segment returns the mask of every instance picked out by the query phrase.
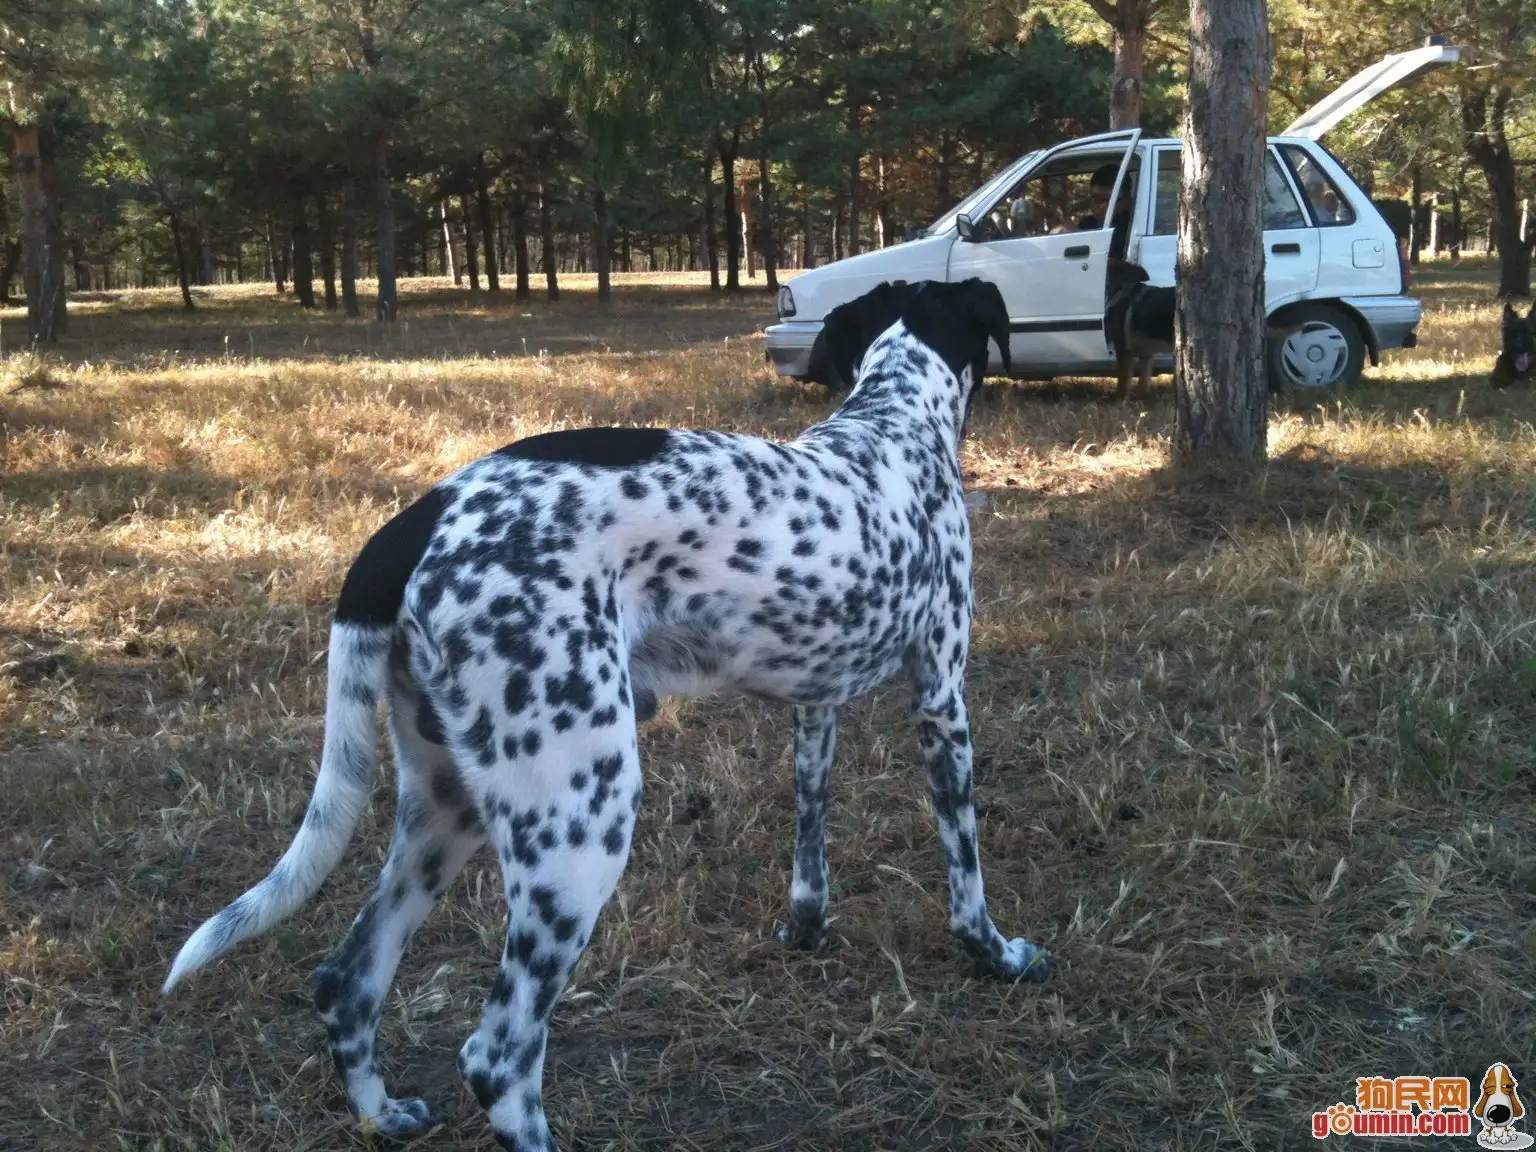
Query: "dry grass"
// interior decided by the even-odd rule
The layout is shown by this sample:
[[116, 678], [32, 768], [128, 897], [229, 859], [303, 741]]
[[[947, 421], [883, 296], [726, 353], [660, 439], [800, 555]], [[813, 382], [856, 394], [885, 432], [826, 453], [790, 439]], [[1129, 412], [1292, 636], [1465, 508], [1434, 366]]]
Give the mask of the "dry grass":
[[[847, 707], [839, 743], [831, 849], [838, 944], [823, 956], [786, 953], [769, 935], [785, 904], [793, 819], [785, 708], [732, 700], [673, 702], [641, 733], [649, 787], [630, 867], [556, 1020], [547, 1075], [550, 1115], [566, 1149], [1291, 1148], [1305, 1145], [1309, 1113], [1351, 1095], [1357, 1074], [1478, 1074], [1494, 1058], [1536, 1075], [1536, 880], [1533, 733], [1536, 728], [1536, 396], [1488, 390], [1498, 319], [1485, 269], [1426, 272], [1424, 348], [1393, 359], [1343, 402], [1292, 401], [1273, 416], [1271, 468], [1252, 486], [1167, 473], [1167, 386], [1141, 411], [1107, 402], [1111, 381], [995, 388], [978, 403], [966, 464], [991, 504], [977, 519], [977, 620], [972, 677], [984, 865], [998, 922], [1048, 943], [1063, 965], [1044, 988], [972, 980], [943, 931], [943, 870], [900, 687]], [[0, 391], [0, 927], [0, 1146], [11, 1148], [319, 1149], [355, 1146], [305, 981], [349, 921], [380, 864], [391, 815], [388, 772], [346, 862], [304, 912], [158, 1004], [157, 986], [187, 930], [268, 870], [301, 816], [319, 749], [324, 639], [332, 597], [356, 548], [393, 510], [451, 468], [521, 434], [586, 422], [680, 423], [788, 436], [826, 411], [821, 398], [770, 377], [755, 333], [772, 309], [762, 294], [730, 304], [661, 277], [600, 309], [578, 284], [559, 305], [476, 305], [442, 285], [411, 285], [400, 332], [296, 311], [258, 291], [212, 291], [189, 317], [170, 294], [129, 293], [80, 306], [66, 347], [32, 375], [63, 387]], [[391, 1085], [451, 1106], [450, 1121], [424, 1147], [489, 1147], [483, 1119], [457, 1084], [452, 1059], [490, 982], [502, 923], [490, 856], [473, 863], [404, 963], [383, 1038]]]

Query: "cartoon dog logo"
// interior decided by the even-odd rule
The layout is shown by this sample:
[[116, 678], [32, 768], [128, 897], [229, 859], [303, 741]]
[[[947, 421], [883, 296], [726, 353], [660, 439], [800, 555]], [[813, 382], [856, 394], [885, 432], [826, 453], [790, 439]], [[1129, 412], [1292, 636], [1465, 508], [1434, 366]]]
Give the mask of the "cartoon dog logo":
[[1477, 1142], [1482, 1148], [1500, 1150], [1514, 1150], [1530, 1148], [1536, 1141], [1536, 1137], [1517, 1130], [1516, 1125], [1526, 1113], [1517, 1093], [1517, 1082], [1508, 1066], [1501, 1062], [1489, 1066], [1482, 1081], [1480, 1095], [1471, 1113], [1478, 1118], [1483, 1127], [1476, 1137]]

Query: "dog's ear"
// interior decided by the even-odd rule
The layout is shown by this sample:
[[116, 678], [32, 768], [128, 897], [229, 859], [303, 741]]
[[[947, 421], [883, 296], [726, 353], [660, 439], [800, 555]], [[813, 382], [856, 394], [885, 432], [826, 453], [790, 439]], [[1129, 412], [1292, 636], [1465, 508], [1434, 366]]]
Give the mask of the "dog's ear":
[[[1519, 322], [1519, 316], [1512, 304], [1506, 301], [1504, 304], [1501, 320], [1502, 324], [1506, 326], [1512, 326]], [[1536, 311], [1536, 305], [1533, 305], [1533, 311]]]
[[1526, 318], [1526, 325], [1536, 331], [1536, 302], [1534, 302], [1528, 312]]
[[1011, 373], [1010, 332], [1010, 320], [1005, 299], [995, 283], [977, 277], [965, 281], [969, 305], [983, 338], [983, 357], [976, 382], [979, 386], [986, 365], [985, 341], [989, 339], [997, 344], [1005, 373]]
[[853, 386], [856, 365], [867, 347], [865, 316], [868, 310], [868, 296], [844, 303], [829, 311], [824, 319], [822, 330], [818, 337], [830, 375], [836, 378], [827, 382], [833, 390], [847, 390]]

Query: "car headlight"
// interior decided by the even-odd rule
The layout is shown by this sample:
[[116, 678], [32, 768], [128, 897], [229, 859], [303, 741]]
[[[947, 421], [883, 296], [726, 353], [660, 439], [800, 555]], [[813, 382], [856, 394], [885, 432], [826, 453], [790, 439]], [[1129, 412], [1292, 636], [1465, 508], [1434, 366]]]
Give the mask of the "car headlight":
[[779, 288], [777, 304], [778, 315], [780, 319], [794, 316], [796, 312], [793, 294], [789, 285], [784, 285]]

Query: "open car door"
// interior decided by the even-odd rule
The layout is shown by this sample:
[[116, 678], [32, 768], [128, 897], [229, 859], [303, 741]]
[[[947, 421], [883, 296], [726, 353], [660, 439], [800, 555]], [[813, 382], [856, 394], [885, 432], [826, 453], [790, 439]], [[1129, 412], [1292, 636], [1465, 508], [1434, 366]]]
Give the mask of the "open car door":
[[[975, 276], [995, 283], [1002, 293], [1010, 315], [1010, 346], [1014, 375], [1025, 378], [1092, 370], [1108, 361], [1103, 332], [1104, 291], [1113, 212], [1106, 211], [1103, 225], [1083, 226], [1087, 202], [1081, 199], [1093, 171], [1111, 166], [1117, 174], [1109, 205], [1117, 204], [1122, 187], [1128, 191], [1141, 130], [1129, 129], [1074, 140], [1044, 152], [1009, 187], [995, 186], [985, 202], [974, 205], [975, 214], [956, 221], [961, 235], [949, 251], [948, 279], [953, 282]], [[1041, 206], [1046, 202], [1063, 210], [1062, 219], [1048, 218]]]
[[1289, 125], [1280, 135], [1317, 140], [1339, 122], [1382, 93], [1428, 71], [1460, 62], [1463, 48], [1445, 45], [1444, 38], [1436, 36], [1419, 48], [1387, 56], [1356, 74], [1328, 96], [1311, 107]]

